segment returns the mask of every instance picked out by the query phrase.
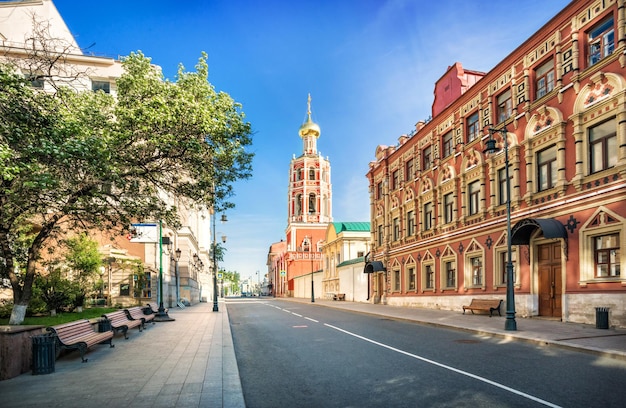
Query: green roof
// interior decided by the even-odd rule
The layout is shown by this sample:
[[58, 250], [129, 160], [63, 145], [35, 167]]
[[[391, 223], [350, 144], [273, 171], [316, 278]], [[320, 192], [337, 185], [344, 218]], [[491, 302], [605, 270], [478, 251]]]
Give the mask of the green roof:
[[337, 267], [341, 267], [343, 266], [365, 262], [365, 257], [360, 257], [353, 259], [344, 261], [337, 265]]
[[345, 231], [370, 232], [370, 222], [333, 222], [334, 227], [337, 234]]

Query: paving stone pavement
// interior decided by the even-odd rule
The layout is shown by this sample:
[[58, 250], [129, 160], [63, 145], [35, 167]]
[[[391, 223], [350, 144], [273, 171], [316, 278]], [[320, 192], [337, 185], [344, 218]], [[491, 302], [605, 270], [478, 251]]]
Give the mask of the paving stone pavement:
[[148, 324], [143, 332], [133, 329], [129, 331], [129, 339], [125, 340], [120, 333], [113, 338], [114, 349], [105, 344], [92, 347], [86, 355], [88, 362], [82, 364], [78, 351], [73, 351], [56, 360], [54, 373], [39, 375], [28, 373], [0, 382], [0, 406], [4, 408], [15, 407], [61, 407], [65, 408], [82, 407], [225, 407], [232, 408], [245, 407], [237, 365], [235, 357], [227, 311], [224, 303], [220, 303], [218, 312], [212, 312], [213, 303], [202, 303], [183, 309], [171, 308], [168, 315], [176, 321]]

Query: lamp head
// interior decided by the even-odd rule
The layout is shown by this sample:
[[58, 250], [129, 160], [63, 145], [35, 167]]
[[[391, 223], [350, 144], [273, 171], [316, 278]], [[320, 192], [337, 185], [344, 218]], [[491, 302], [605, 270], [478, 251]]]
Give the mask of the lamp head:
[[485, 148], [483, 152], [483, 153], [490, 154], [498, 152], [500, 150], [496, 145], [496, 140], [491, 137], [485, 142]]
[[222, 214], [221, 217], [221, 222], [224, 223], [228, 221], [227, 218], [226, 214]]
[[182, 251], [178, 248], [177, 248], [175, 252], [175, 260], [178, 261], [180, 260]]
[[222, 243], [226, 243], [227, 239], [227, 236], [226, 235], [222, 235], [221, 240], [222, 238]]

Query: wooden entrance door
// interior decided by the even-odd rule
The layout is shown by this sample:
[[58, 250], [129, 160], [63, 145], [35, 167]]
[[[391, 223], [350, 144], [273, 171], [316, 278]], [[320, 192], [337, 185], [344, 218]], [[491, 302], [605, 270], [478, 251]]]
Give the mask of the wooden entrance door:
[[538, 246], [538, 270], [539, 286], [538, 290], [539, 302], [539, 315], [549, 317], [561, 317], [562, 313], [562, 288], [561, 265], [561, 248], [559, 243], [551, 243]]

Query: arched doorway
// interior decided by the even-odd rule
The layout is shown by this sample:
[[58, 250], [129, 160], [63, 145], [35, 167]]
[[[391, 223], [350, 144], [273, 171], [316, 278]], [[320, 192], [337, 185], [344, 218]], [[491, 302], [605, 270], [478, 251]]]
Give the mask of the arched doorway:
[[552, 219], [524, 219], [515, 224], [511, 231], [511, 243], [515, 245], [530, 245], [532, 236], [537, 230], [541, 231], [544, 239], [560, 239], [556, 241], [548, 242], [542, 241], [536, 243], [535, 260], [530, 265], [536, 272], [536, 287], [538, 316], [562, 318], [562, 295], [563, 291], [562, 264], [563, 255], [567, 258], [567, 234], [564, 226], [559, 221]]

